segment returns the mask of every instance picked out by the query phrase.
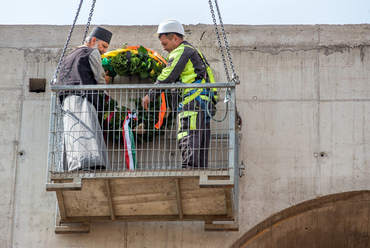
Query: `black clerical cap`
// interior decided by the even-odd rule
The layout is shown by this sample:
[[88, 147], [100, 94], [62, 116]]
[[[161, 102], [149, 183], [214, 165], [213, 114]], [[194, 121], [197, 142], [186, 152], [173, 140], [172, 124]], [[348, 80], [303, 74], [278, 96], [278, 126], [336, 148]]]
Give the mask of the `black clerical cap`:
[[112, 34], [111, 32], [101, 27], [97, 26], [95, 27], [94, 27], [89, 36], [91, 37], [95, 37], [100, 40], [107, 42], [109, 44], [111, 40]]

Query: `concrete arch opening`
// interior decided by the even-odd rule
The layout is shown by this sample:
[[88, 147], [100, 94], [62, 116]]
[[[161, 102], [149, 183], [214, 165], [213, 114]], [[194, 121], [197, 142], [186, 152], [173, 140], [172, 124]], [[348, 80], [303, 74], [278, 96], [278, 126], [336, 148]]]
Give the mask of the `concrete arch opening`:
[[361, 248], [370, 247], [370, 191], [355, 191], [341, 193], [325, 196], [301, 203], [284, 210], [268, 218], [250, 230], [234, 243], [232, 247], [255, 248], [269, 247], [270, 248], [298, 248], [307, 247], [326, 248], [333, 247], [337, 248], [352, 247]]

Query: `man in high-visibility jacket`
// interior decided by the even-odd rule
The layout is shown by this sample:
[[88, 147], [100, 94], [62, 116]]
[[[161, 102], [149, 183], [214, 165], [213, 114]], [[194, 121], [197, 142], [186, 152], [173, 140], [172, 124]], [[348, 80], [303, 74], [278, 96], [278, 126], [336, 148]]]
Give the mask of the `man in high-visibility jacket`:
[[[210, 117], [215, 114], [214, 98], [216, 93], [211, 90], [195, 88], [187, 88], [180, 91], [181, 102], [178, 105], [178, 117], [177, 115], [178, 127], [177, 136], [182, 156], [182, 168], [196, 167], [208, 167], [208, 151], [210, 143], [211, 134], [210, 127]], [[209, 67], [203, 55], [184, 39], [185, 32], [182, 24], [175, 20], [166, 20], [159, 25], [157, 33], [159, 39], [164, 50], [169, 53], [168, 61], [167, 65], [157, 79], [156, 84], [168, 84], [176, 82], [180, 82], [188, 84], [201, 83], [209, 82], [209, 78], [213, 78], [212, 72]], [[157, 91], [151, 89], [148, 94], [142, 100], [142, 105], [144, 109], [148, 110], [149, 101], [153, 101], [161, 94]]]

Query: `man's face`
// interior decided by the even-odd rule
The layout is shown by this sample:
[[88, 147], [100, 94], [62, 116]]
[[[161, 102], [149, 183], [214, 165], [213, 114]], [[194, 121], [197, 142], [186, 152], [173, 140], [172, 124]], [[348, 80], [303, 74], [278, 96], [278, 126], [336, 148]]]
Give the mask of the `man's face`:
[[106, 53], [109, 46], [110, 45], [106, 42], [101, 40], [97, 40], [94, 36], [89, 44], [86, 45], [92, 48], [97, 48], [100, 53], [101, 54], [102, 54]]
[[173, 35], [172, 39], [169, 39], [167, 35], [161, 35], [160, 39], [159, 39], [164, 50], [170, 53], [179, 46], [178, 42], [177, 41], [177, 36], [175, 35]]
[[100, 54], [102, 54], [106, 53], [109, 46], [109, 44], [107, 42], [100, 40], [97, 43], [97, 47], [95, 47], [99, 50]]

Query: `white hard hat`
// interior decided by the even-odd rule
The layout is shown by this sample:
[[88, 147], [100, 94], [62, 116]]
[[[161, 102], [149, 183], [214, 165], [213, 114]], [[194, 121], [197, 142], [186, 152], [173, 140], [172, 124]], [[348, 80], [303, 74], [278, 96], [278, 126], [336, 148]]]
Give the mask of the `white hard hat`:
[[182, 35], [185, 36], [185, 32], [183, 27], [181, 23], [176, 20], [170, 19], [162, 22], [158, 27], [157, 33], [155, 35], [159, 36], [157, 35], [164, 33], [177, 33]]

